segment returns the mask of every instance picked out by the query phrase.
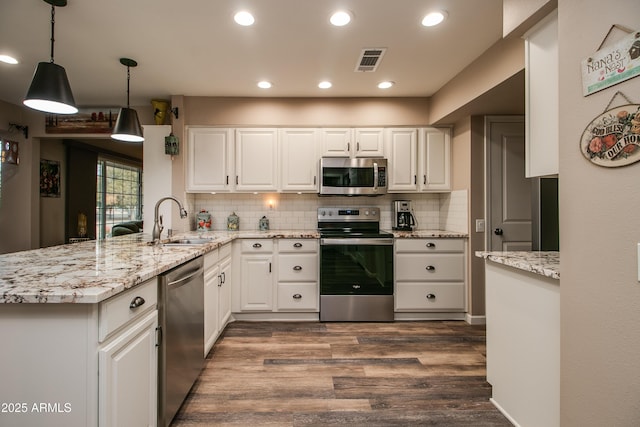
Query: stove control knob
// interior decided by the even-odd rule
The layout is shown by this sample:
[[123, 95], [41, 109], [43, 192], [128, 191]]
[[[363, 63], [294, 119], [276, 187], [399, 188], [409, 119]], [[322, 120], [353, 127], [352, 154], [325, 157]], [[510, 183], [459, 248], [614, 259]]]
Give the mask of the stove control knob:
[[327, 215], [326, 214], [326, 212], [324, 211], [320, 211], [320, 214], [323, 216]]
[[329, 216], [332, 216], [332, 211], [329, 211]]

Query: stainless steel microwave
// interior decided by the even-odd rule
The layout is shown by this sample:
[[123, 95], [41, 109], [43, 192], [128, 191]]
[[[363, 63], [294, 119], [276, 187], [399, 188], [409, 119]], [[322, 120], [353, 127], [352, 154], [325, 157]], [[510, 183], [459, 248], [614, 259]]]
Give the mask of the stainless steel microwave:
[[358, 158], [336, 157], [323, 157], [320, 161], [320, 195], [372, 196], [382, 195], [387, 193], [387, 159], [383, 158]]

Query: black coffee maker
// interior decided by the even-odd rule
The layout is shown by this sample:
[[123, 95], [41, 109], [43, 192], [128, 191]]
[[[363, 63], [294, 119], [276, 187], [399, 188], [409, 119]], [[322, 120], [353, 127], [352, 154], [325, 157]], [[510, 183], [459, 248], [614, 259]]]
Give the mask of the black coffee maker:
[[404, 231], [412, 231], [416, 224], [415, 219], [412, 213], [411, 201], [403, 200], [393, 201], [393, 209], [392, 218], [393, 224], [392, 226], [393, 230]]

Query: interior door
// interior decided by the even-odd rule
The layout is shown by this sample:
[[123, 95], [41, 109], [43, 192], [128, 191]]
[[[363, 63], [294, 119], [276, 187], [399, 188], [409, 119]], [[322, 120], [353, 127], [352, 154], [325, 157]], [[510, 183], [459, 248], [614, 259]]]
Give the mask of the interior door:
[[487, 217], [489, 221], [487, 229], [487, 249], [493, 251], [530, 251], [532, 246], [531, 197], [531, 184], [530, 179], [525, 178], [525, 153], [524, 118], [520, 116], [496, 117], [488, 116], [485, 123], [485, 139], [488, 146], [487, 155]]

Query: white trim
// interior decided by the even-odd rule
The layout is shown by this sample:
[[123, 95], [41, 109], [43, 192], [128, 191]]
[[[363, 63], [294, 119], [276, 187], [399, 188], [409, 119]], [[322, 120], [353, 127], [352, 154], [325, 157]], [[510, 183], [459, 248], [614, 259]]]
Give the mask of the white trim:
[[520, 426], [504, 409], [492, 398], [488, 399], [515, 427], [520, 427]]
[[475, 316], [468, 313], [467, 313], [465, 317], [465, 321], [471, 325], [482, 325], [486, 324], [486, 315], [481, 315]]

